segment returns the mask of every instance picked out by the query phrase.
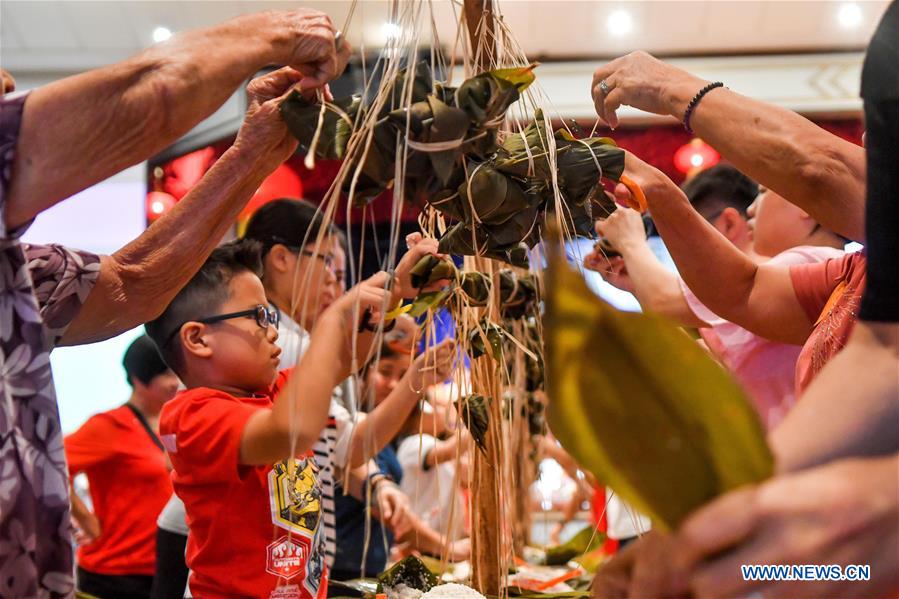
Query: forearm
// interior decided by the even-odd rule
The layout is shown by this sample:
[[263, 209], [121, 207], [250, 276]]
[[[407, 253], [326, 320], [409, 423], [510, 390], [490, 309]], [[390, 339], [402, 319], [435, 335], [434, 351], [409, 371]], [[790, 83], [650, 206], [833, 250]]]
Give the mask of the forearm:
[[293, 455], [301, 455], [311, 450], [327, 423], [333, 389], [345, 374], [347, 358], [346, 350], [341, 349], [344, 333], [339, 314], [324, 313], [310, 339], [309, 347], [291, 374], [287, 382], [275, 399], [270, 410], [261, 410], [247, 421], [242, 435], [240, 458], [242, 464], [251, 465], [269, 464]]
[[21, 224], [52, 205], [162, 150], [219, 107], [245, 80], [267, 64], [289, 57], [286, 36], [265, 13], [238, 18], [216, 27], [182, 33], [123, 62], [64, 79], [33, 91], [25, 106], [7, 202], [6, 224], [11, 227]]
[[432, 555], [440, 555], [445, 547], [445, 541], [442, 535], [431, 527], [414, 513], [410, 511], [406, 516], [408, 526], [404, 533], [397, 536], [397, 543], [408, 543], [415, 549], [421, 552]]
[[663, 315], [682, 326], [691, 327], [707, 326], [704, 322], [697, 318], [688, 305], [681, 289], [677, 275], [665, 268], [644, 240], [640, 240], [625, 245], [620, 249], [630, 278], [634, 288], [634, 294], [644, 309]]
[[[865, 149], [831, 134], [793, 111], [748, 98], [727, 89], [715, 89], [705, 95], [691, 116], [691, 125], [696, 135], [710, 144], [725, 158], [746, 174], [800, 207], [826, 228], [851, 239], [864, 242], [865, 176], [866, 178]], [[686, 76], [672, 87], [668, 99], [671, 114], [682, 121], [688, 103], [707, 82], [691, 76]]]
[[367, 414], [366, 418], [357, 424], [354, 430], [350, 455], [350, 466], [354, 467], [363, 464], [381, 450], [394, 438], [398, 435], [421, 396], [414, 386], [410, 370], [400, 381], [395, 388], [382, 403]]
[[[264, 179], [277, 166], [248, 150], [236, 146], [229, 149], [195, 187], [167, 214], [136, 239], [111, 256], [102, 258], [99, 282], [60, 342], [63, 346], [97, 341], [111, 337], [158, 316], [195, 273], [233, 224], [240, 211]], [[110, 310], [110, 301], [119, 305]]]
[[664, 188], [654, 184], [646, 194], [657, 227], [685, 283], [701, 302], [717, 315], [765, 338], [790, 343], [803, 344], [810, 332], [812, 326], [795, 296], [787, 268], [780, 269], [772, 267], [763, 270], [695, 211], [681, 191], [665, 178]]
[[770, 433], [769, 442], [776, 457], [778, 470], [784, 472], [800, 470], [840, 458], [881, 455], [897, 452], [896, 433], [899, 426], [899, 325], [859, 321], [846, 347], [826, 365], [797, 404], [778, 427]]

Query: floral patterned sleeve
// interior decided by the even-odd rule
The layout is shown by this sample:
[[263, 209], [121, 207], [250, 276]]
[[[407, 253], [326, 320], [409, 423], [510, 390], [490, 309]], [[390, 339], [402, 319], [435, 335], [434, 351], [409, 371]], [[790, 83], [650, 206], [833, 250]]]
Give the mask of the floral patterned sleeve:
[[96, 283], [100, 272], [100, 257], [95, 254], [58, 245], [39, 245], [23, 244], [26, 257], [48, 342], [51, 347], [55, 346], [73, 320]]

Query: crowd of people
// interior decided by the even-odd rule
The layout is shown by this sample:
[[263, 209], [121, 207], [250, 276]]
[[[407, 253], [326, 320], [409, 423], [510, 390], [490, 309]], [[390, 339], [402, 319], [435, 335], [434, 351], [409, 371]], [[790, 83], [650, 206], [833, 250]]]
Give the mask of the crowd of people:
[[[240, 239], [219, 244], [260, 183], [297, 149], [278, 112], [279, 100], [296, 88], [312, 99], [345, 67], [351, 49], [326, 15], [309, 9], [248, 14], [216, 27], [182, 33], [123, 62], [19, 94], [5, 71], [0, 102], [0, 387], [5, 398], [0, 416], [0, 596], [132, 597], [210, 597], [325, 597], [329, 581], [374, 575], [395, 557], [414, 551], [463, 561], [470, 553], [463, 496], [473, 444], [439, 385], [461, 367], [452, 339], [422, 348], [416, 324], [395, 308], [419, 294], [409, 271], [425, 255], [441, 256], [436, 240], [411, 234], [396, 266], [347, 288], [346, 239], [313, 205], [295, 198], [278, 200], [259, 208]], [[766, 426], [777, 469], [772, 479], [716, 498], [672, 532], [645, 532], [648, 522], [623, 533], [623, 548], [599, 570], [592, 591], [595, 597], [728, 596], [893, 596], [899, 589], [899, 274], [889, 260], [899, 252], [899, 5], [893, 1], [869, 45], [861, 81], [867, 134], [864, 148], [837, 138], [795, 113], [750, 99], [637, 51], [597, 68], [591, 87], [599, 118], [614, 128], [621, 104], [675, 117], [717, 149], [728, 164], [705, 171], [680, 187], [635, 155], [626, 154], [625, 172], [644, 192], [653, 220], [677, 267], [676, 275], [665, 270], [648, 248], [640, 215], [624, 206], [595, 225], [605, 244], [584, 262], [653, 311], [698, 331], [707, 349], [742, 383]], [[176, 207], [123, 249], [105, 257], [57, 245], [25, 245], [19, 238], [38, 213], [169, 145], [223, 103], [245, 80], [271, 64], [287, 65], [250, 81], [249, 108], [234, 143]], [[103, 340], [144, 323], [146, 328], [122, 360], [132, 392], [125, 405], [90, 418], [76, 433], [62, 438], [49, 360], [53, 347]], [[741, 564], [870, 564], [870, 580], [769, 581], [744, 579]], [[86, 474], [89, 494], [70, 492], [72, 476]], [[613, 190], [622, 205], [633, 204], [628, 187]], [[864, 244], [862, 252], [843, 252], [847, 239]]]

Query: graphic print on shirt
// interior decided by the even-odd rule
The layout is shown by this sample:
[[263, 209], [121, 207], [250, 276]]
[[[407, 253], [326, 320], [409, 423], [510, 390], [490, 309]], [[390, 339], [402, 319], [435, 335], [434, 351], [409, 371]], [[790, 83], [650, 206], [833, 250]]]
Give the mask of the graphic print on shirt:
[[[322, 489], [319, 477], [320, 468], [312, 455], [298, 459], [291, 459], [278, 462], [268, 474], [272, 524], [290, 533], [279, 538], [267, 547], [266, 570], [275, 576], [301, 586], [313, 597], [317, 596], [324, 572], [324, 545], [322, 521]], [[284, 593], [284, 587], [278, 587]]]

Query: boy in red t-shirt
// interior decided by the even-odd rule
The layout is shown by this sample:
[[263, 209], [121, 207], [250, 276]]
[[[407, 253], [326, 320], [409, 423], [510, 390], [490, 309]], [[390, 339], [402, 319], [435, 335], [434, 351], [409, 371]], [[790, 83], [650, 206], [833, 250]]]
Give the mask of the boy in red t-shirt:
[[185, 505], [189, 529], [186, 561], [191, 570], [190, 589], [195, 597], [291, 597], [310, 599], [326, 596], [327, 580], [319, 471], [330, 466], [327, 452], [316, 446], [327, 421], [332, 389], [350, 374], [354, 336], [360, 364], [365, 363], [373, 335], [368, 331], [354, 332], [362, 308], [373, 315], [367, 322], [377, 322], [382, 308], [419, 292], [411, 286], [409, 271], [423, 255], [436, 253], [437, 241], [430, 239], [417, 243], [398, 265], [392, 290], [387, 292], [388, 275], [382, 272], [359, 284], [322, 314], [312, 332], [309, 348], [295, 369], [278, 373], [277, 312], [270, 310], [259, 275], [261, 270], [258, 244], [247, 241], [233, 242], [216, 249], [198, 273], [176, 297], [160, 317], [146, 326], [149, 334], [159, 346], [164, 358], [188, 388], [163, 409], [159, 431], [172, 459], [174, 489]]

